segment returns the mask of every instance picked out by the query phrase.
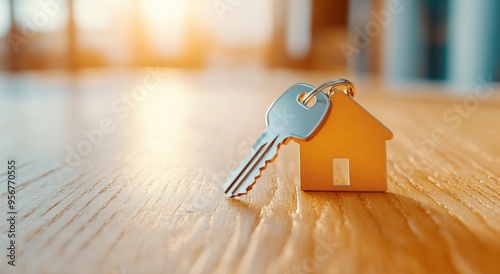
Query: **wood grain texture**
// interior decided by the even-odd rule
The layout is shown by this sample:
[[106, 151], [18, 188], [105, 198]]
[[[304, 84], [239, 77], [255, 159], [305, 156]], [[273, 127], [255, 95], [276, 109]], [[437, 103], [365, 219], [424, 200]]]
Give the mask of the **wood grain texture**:
[[[333, 74], [280, 71], [211, 73], [207, 72], [164, 70], [158, 86], [149, 90], [146, 97], [125, 113], [112, 108], [113, 103], [134, 90], [149, 72], [140, 71], [89, 71], [72, 78], [58, 73], [2, 75], [0, 132], [2, 157], [0, 199], [2, 214], [6, 211], [6, 158], [17, 158], [18, 260], [16, 267], [8, 266], [3, 255], [0, 273], [396, 273], [500, 273], [500, 147], [499, 138], [500, 102], [496, 94], [475, 104], [469, 99], [447, 96], [441, 86], [424, 87], [441, 95], [414, 95], [409, 87], [390, 88], [375, 81], [346, 76], [357, 85], [358, 94], [356, 100], [393, 131], [395, 138], [388, 143], [388, 193], [346, 193], [302, 192], [299, 187], [298, 145], [292, 142], [282, 148], [276, 161], [269, 165], [250, 194], [239, 199], [227, 199], [220, 188], [231, 171], [248, 153], [253, 142], [263, 129], [265, 111], [276, 96], [295, 82], [321, 83]], [[57, 166], [56, 162], [66, 165], [67, 147], [76, 149], [86, 137], [81, 130], [95, 130], [103, 119], [111, 120], [115, 128], [74, 167]], [[4, 220], [0, 224], [2, 254], [6, 254], [8, 225]], [[470, 107], [459, 116], [449, 116], [455, 105], [465, 104]]]

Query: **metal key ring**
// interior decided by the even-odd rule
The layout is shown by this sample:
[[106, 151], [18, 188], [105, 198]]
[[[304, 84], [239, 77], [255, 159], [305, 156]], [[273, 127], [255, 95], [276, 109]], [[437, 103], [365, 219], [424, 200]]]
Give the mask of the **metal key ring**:
[[329, 91], [327, 94], [329, 95], [338, 90], [335, 88], [334, 90], [334, 87], [341, 86], [347, 86], [347, 87], [344, 91], [345, 93], [351, 97], [353, 97], [355, 93], [355, 88], [353, 83], [346, 79], [338, 78], [325, 82], [318, 86], [307, 94], [301, 102], [305, 105], [315, 96], [320, 92], [325, 89], [325, 88], [330, 87]]

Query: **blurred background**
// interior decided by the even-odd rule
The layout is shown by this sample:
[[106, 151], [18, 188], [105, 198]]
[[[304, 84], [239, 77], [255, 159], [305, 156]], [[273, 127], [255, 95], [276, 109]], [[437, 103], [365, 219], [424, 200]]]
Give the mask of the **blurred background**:
[[493, 81], [500, 81], [500, 1], [492, 0], [471, 1], [467, 0], [339, 0], [335, 1], [303, 0], [49, 0], [0, 0], [0, 69], [12, 72], [28, 70], [48, 70], [59, 69], [73, 71], [98, 67], [128, 67], [155, 66], [209, 69], [242, 67], [261, 68], [288, 68], [304, 70], [327, 70], [379, 76], [390, 81], [443, 81], [457, 87], [473, 86], [479, 75], [490, 76]]

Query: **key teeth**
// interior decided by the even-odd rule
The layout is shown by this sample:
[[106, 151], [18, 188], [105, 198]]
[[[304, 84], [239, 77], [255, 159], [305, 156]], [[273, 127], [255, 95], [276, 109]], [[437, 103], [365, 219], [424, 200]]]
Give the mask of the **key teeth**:
[[[262, 168], [259, 172], [259, 173], [254, 179], [253, 183], [246, 188], [245, 192], [241, 192], [234, 194], [227, 193], [230, 198], [234, 198], [243, 196], [248, 194], [248, 193], [253, 187], [256, 183], [257, 179], [261, 177], [261, 174], [263, 169]], [[266, 165], [263, 167], [267, 166], [267, 162]]]
[[[262, 171], [267, 168], [267, 165], [272, 162], [277, 158], [279, 149], [281, 148], [281, 145], [285, 142], [281, 142], [279, 143], [278, 143], [276, 148], [276, 152], [272, 158], [268, 160], [264, 160], [264, 165], [258, 168], [258, 172], [256, 176], [254, 177], [253, 182], [253, 183], [248, 186], [245, 191], [246, 192], [239, 192], [234, 194], [228, 193], [227, 194], [230, 198], [234, 198], [239, 197], [245, 195], [247, 195], [250, 190], [252, 190], [253, 186], [255, 185], [257, 181], [262, 175]], [[231, 172], [231, 177], [233, 177], [233, 173], [237, 170], [233, 170], [232, 174]], [[242, 161], [243, 162], [246, 160]]]

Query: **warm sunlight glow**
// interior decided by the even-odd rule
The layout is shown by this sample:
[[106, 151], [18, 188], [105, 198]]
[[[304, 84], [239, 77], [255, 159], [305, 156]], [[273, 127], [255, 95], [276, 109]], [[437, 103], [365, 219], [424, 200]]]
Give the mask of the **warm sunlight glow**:
[[[181, 130], [181, 128], [185, 126], [184, 122], [189, 111], [189, 107], [194, 107], [189, 104], [187, 94], [191, 91], [189, 86], [175, 80], [175, 74], [167, 74], [173, 79], [168, 79], [154, 90], [150, 91], [141, 106], [137, 111], [138, 117], [135, 127], [140, 135], [135, 135], [143, 142], [142, 146], [146, 152], [151, 154], [167, 152], [169, 148], [165, 145], [164, 138], [170, 138]], [[175, 116], [169, 115], [176, 112]], [[161, 135], [163, 138], [159, 138]]]
[[185, 41], [188, 1], [172, 0], [143, 0], [143, 11], [153, 48], [160, 54], [171, 55], [181, 54], [184, 47]]

